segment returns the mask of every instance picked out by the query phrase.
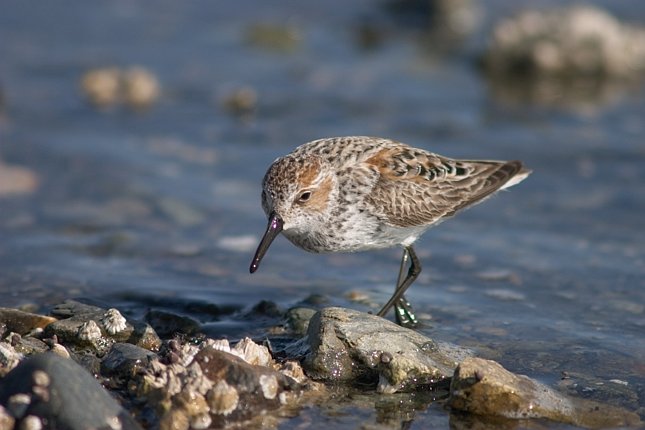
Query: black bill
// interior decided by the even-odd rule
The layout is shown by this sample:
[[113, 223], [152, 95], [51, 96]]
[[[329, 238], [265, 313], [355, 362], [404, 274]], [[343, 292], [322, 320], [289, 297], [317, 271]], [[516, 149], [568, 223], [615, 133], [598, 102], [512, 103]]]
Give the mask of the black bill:
[[263, 237], [260, 242], [250, 266], [250, 273], [254, 273], [258, 269], [260, 262], [274, 239], [276, 238], [283, 228], [283, 222], [281, 218], [274, 213], [272, 213], [269, 217], [268, 227]]

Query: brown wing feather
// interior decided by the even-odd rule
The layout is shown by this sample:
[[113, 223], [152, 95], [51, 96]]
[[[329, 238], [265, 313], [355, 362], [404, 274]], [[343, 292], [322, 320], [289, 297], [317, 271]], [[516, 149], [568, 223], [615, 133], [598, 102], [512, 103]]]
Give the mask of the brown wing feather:
[[518, 161], [484, 161], [454, 160], [403, 145], [397, 147], [384, 149], [365, 161], [381, 175], [368, 198], [375, 207], [382, 208], [383, 214], [392, 225], [404, 227], [431, 224], [443, 218], [454, 215], [457, 211], [481, 201], [499, 189], [522, 170], [522, 164]]

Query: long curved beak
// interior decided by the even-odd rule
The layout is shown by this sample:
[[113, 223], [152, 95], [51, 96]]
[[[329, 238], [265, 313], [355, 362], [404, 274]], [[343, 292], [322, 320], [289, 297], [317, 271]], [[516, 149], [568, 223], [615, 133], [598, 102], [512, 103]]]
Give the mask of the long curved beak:
[[264, 256], [273, 241], [283, 229], [283, 220], [279, 216], [274, 213], [270, 214], [267, 229], [259, 244], [250, 266], [250, 273], [254, 273], [258, 269], [260, 262]]

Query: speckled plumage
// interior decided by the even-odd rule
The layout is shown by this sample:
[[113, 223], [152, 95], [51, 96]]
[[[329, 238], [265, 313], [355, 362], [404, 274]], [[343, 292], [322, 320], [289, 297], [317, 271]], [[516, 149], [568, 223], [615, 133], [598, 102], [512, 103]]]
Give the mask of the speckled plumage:
[[323, 139], [310, 142], [298, 147], [291, 153], [274, 161], [263, 179], [262, 207], [270, 219], [269, 226], [252, 264], [251, 271], [255, 271], [269, 244], [280, 231], [295, 245], [310, 252], [352, 252], [400, 245], [413, 254], [411, 246], [417, 238], [431, 226], [465, 208], [481, 201], [495, 192], [520, 182], [530, 173], [519, 161], [476, 161], [451, 159], [387, 139], [371, 137], [356, 136]]

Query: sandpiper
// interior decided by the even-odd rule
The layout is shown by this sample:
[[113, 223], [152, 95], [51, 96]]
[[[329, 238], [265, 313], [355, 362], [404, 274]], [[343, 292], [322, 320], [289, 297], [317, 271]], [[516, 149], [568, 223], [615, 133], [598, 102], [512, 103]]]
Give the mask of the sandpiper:
[[358, 136], [319, 139], [302, 145], [288, 155], [276, 159], [267, 171], [262, 183], [262, 206], [269, 219], [267, 229], [252, 260], [250, 272], [255, 272], [272, 241], [281, 232], [296, 246], [312, 253], [335, 252], [351, 252], [402, 246], [403, 252], [398, 279], [394, 293], [378, 313], [382, 317], [394, 306], [396, 322], [405, 326], [414, 326], [418, 322], [404, 294], [421, 272], [421, 266], [413, 248], [414, 242], [430, 227], [466, 208], [484, 200], [495, 192], [519, 183], [531, 173], [517, 161], [458, 160], [445, 157], [395, 141], [383, 138]]

